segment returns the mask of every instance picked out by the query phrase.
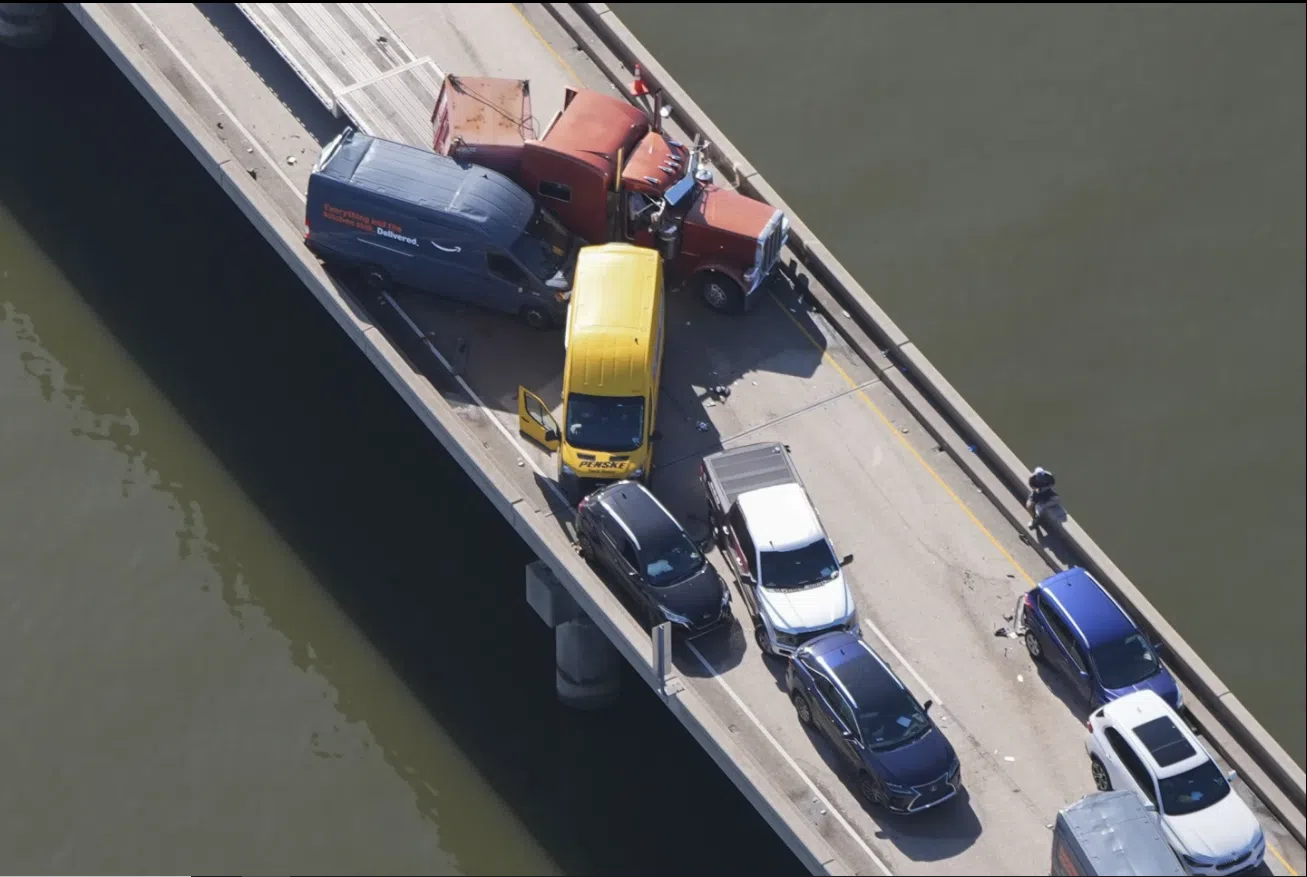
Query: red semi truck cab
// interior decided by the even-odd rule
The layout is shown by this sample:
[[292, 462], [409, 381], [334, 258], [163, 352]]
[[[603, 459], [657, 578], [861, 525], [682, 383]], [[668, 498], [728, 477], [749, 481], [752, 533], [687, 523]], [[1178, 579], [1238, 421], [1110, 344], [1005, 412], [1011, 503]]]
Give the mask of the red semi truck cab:
[[625, 241], [661, 251], [672, 280], [694, 287], [706, 305], [717, 311], [740, 314], [756, 302], [764, 280], [778, 263], [790, 227], [783, 211], [714, 184], [704, 154], [707, 144], [683, 144], [661, 132], [661, 113], [649, 113], [620, 99], [588, 90], [566, 89], [564, 107], [537, 138], [527, 80], [446, 76], [432, 116], [434, 151], [449, 157], [490, 167], [515, 179], [577, 236], [590, 243]]

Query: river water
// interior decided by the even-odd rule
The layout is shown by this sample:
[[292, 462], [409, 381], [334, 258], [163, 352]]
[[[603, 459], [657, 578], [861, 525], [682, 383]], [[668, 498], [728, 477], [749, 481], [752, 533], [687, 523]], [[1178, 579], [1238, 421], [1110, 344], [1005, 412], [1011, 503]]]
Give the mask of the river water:
[[17, 873], [801, 874], [805, 871], [650, 691], [628, 671], [620, 705], [599, 716], [572, 713], [555, 702], [552, 635], [524, 603], [523, 566], [531, 557], [502, 519], [135, 91], [66, 14], [55, 46], [34, 54], [0, 51], [0, 649], [0, 870]]
[[1212, 5], [664, 4], [612, 4], [613, 9], [986, 420], [1027, 463], [1052, 468], [1070, 511], [1299, 762], [1304, 760], [1304, 479], [1305, 115], [1304, 5]]

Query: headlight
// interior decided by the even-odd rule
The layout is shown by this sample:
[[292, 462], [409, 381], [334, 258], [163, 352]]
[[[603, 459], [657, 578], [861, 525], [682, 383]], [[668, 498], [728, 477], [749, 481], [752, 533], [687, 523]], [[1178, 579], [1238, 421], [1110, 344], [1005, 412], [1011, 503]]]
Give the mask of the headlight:
[[575, 476], [576, 472], [572, 468], [566, 464], [560, 464], [560, 471], [562, 475], [569, 476]]
[[638, 479], [644, 476], [645, 471], [643, 467], [638, 468], [631, 473], [629, 477], [633, 479]]
[[671, 623], [686, 626], [688, 627], [691, 623], [689, 619], [673, 612], [665, 608], [661, 610], [665, 619]]
[[860, 625], [858, 620], [855, 616], [845, 625], [845, 630], [857, 637], [861, 638], [861, 634]]
[[724, 588], [721, 603], [722, 606], [726, 606], [732, 602], [732, 596], [730, 591], [728, 588]]
[[1195, 858], [1185, 854], [1181, 854], [1180, 857], [1184, 864], [1191, 867], [1203, 867], [1206, 863]]
[[892, 794], [907, 795], [911, 795], [915, 794], [915, 790], [909, 787], [886, 782], [884, 785], [887, 791]]

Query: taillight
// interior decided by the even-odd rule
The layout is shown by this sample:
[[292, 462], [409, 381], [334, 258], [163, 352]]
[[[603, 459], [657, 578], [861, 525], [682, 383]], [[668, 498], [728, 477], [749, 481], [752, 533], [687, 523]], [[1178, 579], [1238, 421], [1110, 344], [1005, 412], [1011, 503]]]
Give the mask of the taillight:
[[1088, 731], [1092, 732], [1093, 730], [1092, 719], [1087, 719], [1085, 724]]
[[1023, 597], [1023, 602], [1026, 609], [1031, 610], [1035, 609], [1033, 599], [1030, 593], [1026, 593]]

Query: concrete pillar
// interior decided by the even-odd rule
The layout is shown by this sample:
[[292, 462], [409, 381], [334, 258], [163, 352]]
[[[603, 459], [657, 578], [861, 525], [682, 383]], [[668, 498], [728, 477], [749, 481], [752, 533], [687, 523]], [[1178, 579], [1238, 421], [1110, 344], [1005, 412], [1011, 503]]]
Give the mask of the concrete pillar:
[[555, 633], [556, 688], [560, 701], [568, 706], [579, 709], [600, 709], [613, 703], [618, 696], [620, 684], [619, 654], [605, 635], [578, 606], [545, 563], [538, 560], [526, 566], [525, 582], [528, 603]]
[[46, 45], [53, 39], [57, 9], [57, 4], [49, 3], [0, 3], [0, 44], [17, 48], [36, 48]]

